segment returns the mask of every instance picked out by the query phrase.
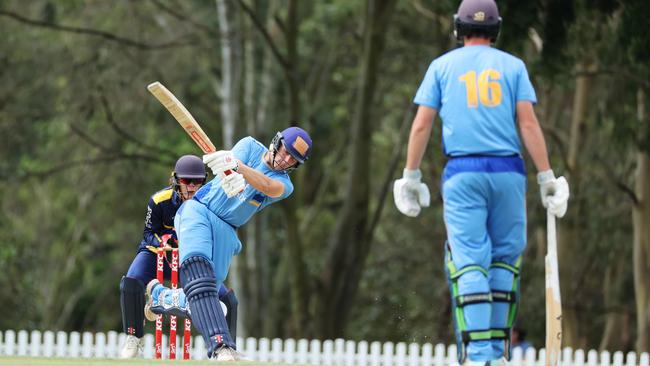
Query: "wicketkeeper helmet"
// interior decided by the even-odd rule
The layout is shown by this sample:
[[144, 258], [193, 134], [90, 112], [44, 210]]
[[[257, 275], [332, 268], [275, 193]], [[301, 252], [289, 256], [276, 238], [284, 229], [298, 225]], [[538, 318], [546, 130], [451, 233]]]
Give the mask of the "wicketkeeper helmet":
[[188, 179], [202, 179], [202, 184], [204, 184], [208, 177], [204, 164], [201, 158], [193, 155], [185, 155], [177, 160], [174, 170], [171, 175], [170, 184], [174, 190], [178, 191], [180, 188], [179, 179], [183, 178]]
[[175, 165], [174, 173], [177, 178], [187, 178], [194, 179], [207, 178], [205, 166], [201, 158], [193, 155], [185, 155], [178, 159]]

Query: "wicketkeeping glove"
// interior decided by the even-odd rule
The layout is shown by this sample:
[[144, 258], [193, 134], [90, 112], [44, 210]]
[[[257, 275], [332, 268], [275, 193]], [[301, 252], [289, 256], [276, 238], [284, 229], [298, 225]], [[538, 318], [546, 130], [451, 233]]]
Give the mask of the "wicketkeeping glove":
[[429, 207], [430, 203], [430, 194], [428, 186], [420, 181], [422, 176], [420, 169], [412, 170], [404, 169], [402, 178], [395, 181], [394, 184], [393, 191], [395, 204], [399, 211], [408, 216], [415, 217], [420, 213], [422, 207]]
[[242, 174], [236, 172], [222, 178], [222, 179], [220, 184], [228, 198], [234, 197], [245, 189], [246, 182]]
[[233, 172], [237, 171], [238, 163], [234, 155], [231, 151], [225, 150], [221, 150], [203, 156], [203, 161], [212, 171], [214, 175], [222, 178], [227, 174], [225, 173], [231, 171]]
[[555, 178], [554, 174], [552, 170], [547, 170], [537, 174], [537, 181], [540, 186], [540, 193], [543, 206], [551, 213], [560, 218], [564, 216], [567, 210], [569, 196], [570, 196], [568, 183], [564, 177]]
[[163, 246], [169, 246], [172, 248], [178, 248], [178, 241], [173, 234], [164, 234], [160, 239], [163, 244]]

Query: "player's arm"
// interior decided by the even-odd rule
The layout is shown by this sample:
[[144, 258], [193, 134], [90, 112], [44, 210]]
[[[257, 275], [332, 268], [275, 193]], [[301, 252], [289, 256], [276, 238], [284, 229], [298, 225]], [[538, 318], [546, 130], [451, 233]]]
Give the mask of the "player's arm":
[[563, 217], [566, 212], [568, 199], [570, 194], [569, 191], [568, 183], [564, 177], [556, 178], [550, 166], [546, 144], [542, 131], [534, 112], [531, 101], [519, 101], [517, 104], [517, 116], [521, 135], [525, 146], [537, 169], [537, 181], [540, 186], [541, 199], [544, 206], [553, 214], [558, 217]]
[[550, 170], [550, 166], [546, 144], [541, 128], [534, 112], [533, 106], [530, 101], [518, 101], [516, 107], [517, 118], [522, 139], [525, 147], [531, 157], [538, 172], [542, 172]]
[[421, 182], [422, 175], [419, 168], [429, 140], [434, 120], [437, 114], [437, 110], [425, 105], [420, 105], [413, 121], [408, 142], [406, 167], [403, 172], [403, 177], [394, 181], [393, 192], [396, 207], [403, 213], [408, 216], [415, 217], [420, 213], [421, 207], [428, 207], [430, 204], [430, 195], [429, 190], [425, 183]]
[[237, 171], [238, 173], [242, 174], [247, 183], [265, 195], [274, 198], [282, 196], [285, 190], [285, 186], [283, 182], [269, 177], [257, 170], [249, 167], [240, 161]]
[[427, 146], [431, 133], [433, 123], [437, 114], [437, 110], [425, 105], [420, 105], [418, 109], [412, 125], [409, 138], [407, 154], [406, 169], [415, 170], [419, 168]]

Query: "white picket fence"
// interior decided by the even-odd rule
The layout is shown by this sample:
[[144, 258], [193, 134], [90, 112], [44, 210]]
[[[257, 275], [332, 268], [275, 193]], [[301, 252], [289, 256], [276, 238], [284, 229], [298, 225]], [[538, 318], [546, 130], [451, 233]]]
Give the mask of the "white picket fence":
[[[341, 339], [321, 341], [313, 340], [237, 338], [238, 349], [255, 361], [281, 363], [290, 363], [345, 366], [449, 366], [456, 361], [456, 346], [408, 343], [349, 341]], [[0, 356], [65, 357], [80, 358], [117, 358], [126, 335], [112, 331], [107, 333], [33, 331], [29, 332], [8, 330], [0, 333]], [[626, 355], [621, 352], [616, 353], [576, 350], [565, 348], [562, 353], [561, 366], [650, 366], [650, 357], [648, 353], [637, 354], [631, 351]], [[544, 348], [538, 351], [531, 348], [523, 354], [519, 348], [514, 350], [510, 366], [544, 366], [545, 360]], [[206, 350], [202, 338], [198, 336], [192, 339], [191, 359], [206, 359]], [[153, 358], [154, 342], [153, 335], [145, 335], [144, 358]], [[164, 359], [168, 357], [167, 336], [163, 340]], [[178, 336], [177, 345], [177, 355], [182, 355], [182, 341]]]

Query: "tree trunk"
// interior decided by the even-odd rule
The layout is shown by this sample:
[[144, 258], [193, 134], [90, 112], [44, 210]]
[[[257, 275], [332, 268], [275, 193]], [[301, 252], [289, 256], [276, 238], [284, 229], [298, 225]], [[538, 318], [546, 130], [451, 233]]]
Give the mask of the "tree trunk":
[[576, 265], [580, 257], [579, 247], [571, 244], [580, 242], [581, 230], [578, 218], [582, 213], [581, 176], [579, 154], [586, 139], [587, 132], [587, 110], [589, 93], [593, 77], [588, 71], [593, 71], [594, 67], [580, 62], [575, 69], [577, 73], [572, 112], [567, 160], [567, 177], [570, 183], [571, 195], [571, 200], [569, 205], [568, 220], [561, 221], [562, 225], [558, 225], [559, 233], [558, 250], [561, 281], [561, 287], [563, 303], [563, 346], [567, 347], [580, 348], [584, 345], [584, 340], [580, 334], [580, 323], [578, 305], [580, 301], [575, 298], [576, 291], [573, 287], [576, 281], [571, 281], [575, 276]]
[[350, 166], [345, 183], [346, 188], [343, 207], [338, 215], [338, 220], [330, 241], [330, 246], [326, 266], [321, 276], [322, 291], [317, 304], [318, 328], [319, 338], [334, 338], [342, 336], [358, 285], [363, 268], [369, 249], [368, 220], [370, 181], [370, 160], [371, 152], [370, 137], [373, 131], [371, 109], [378, 76], [378, 67], [383, 49], [388, 21], [395, 3], [395, 0], [367, 0], [364, 21], [363, 50], [354, 119], [351, 124], [349, 154]]
[[226, 0], [216, 0], [218, 14], [219, 24], [221, 59], [221, 83], [219, 93], [221, 97], [221, 108], [223, 132], [223, 148], [230, 149], [234, 143], [235, 128], [237, 125], [239, 113], [239, 94], [241, 78], [241, 69], [238, 65], [241, 58], [240, 46], [237, 40], [234, 28], [232, 12]]
[[[218, 15], [221, 57], [221, 82], [218, 89], [218, 94], [221, 98], [222, 129], [223, 133], [222, 145], [216, 149], [231, 149], [234, 144], [235, 129], [238, 124], [240, 109], [240, 84], [242, 80], [242, 69], [238, 66], [241, 59], [241, 46], [236, 36], [238, 32], [234, 31], [237, 24], [230, 3], [225, 0], [216, 0], [216, 6]], [[246, 291], [240, 291], [246, 282], [241, 275], [240, 260], [237, 256], [233, 259], [228, 275], [228, 285], [239, 293], [238, 300], [242, 303], [247, 303], [242, 298]], [[243, 326], [246, 322], [245, 317], [248, 312], [244, 311], [238, 311], [238, 336], [244, 336], [246, 332]]]
[[[308, 310], [308, 284], [302, 248], [303, 247], [302, 236], [299, 232], [300, 221], [296, 214], [296, 210], [300, 205], [302, 188], [301, 177], [305, 170], [293, 174], [294, 186], [294, 192], [289, 200], [283, 201], [282, 207], [285, 214], [287, 234], [286, 249], [282, 265], [287, 266], [289, 271], [289, 277], [291, 312], [291, 320], [289, 324], [289, 333], [298, 337], [303, 335], [307, 328], [308, 322], [307, 316]], [[288, 4], [287, 27], [285, 35], [286, 39], [287, 64], [284, 70], [289, 92], [289, 101], [290, 119], [289, 124], [293, 125], [300, 124], [301, 118], [299, 75], [299, 55], [297, 46], [298, 28], [299, 24], [297, 0], [289, 0]]]
[[[274, 302], [282, 302], [286, 295], [286, 283], [290, 286], [289, 294], [291, 315], [286, 317], [281, 313], [271, 313], [273, 317], [288, 318], [289, 322], [289, 333], [302, 337], [307, 328], [308, 300], [308, 282], [302, 250], [302, 236], [299, 231], [300, 221], [295, 212], [301, 203], [301, 177], [304, 172], [304, 168], [293, 175], [294, 191], [291, 198], [282, 202], [281, 205], [285, 214], [287, 238], [285, 242], [282, 258], [272, 284], [280, 285], [271, 289]], [[276, 32], [270, 33], [262, 27], [259, 28], [276, 60], [283, 67], [282, 72], [286, 84], [289, 102], [289, 119], [288, 124], [295, 125], [301, 123], [301, 115], [299, 74], [298, 32], [299, 28], [298, 7], [299, 2], [295, 0], [289, 0], [286, 6], [287, 12], [286, 27], [282, 33], [285, 37], [286, 49], [286, 57], [280, 54], [272, 37]], [[260, 23], [252, 9], [244, 2], [240, 0], [239, 3], [252, 20], [259, 25]], [[280, 326], [274, 322], [266, 321], [264, 327], [264, 333], [273, 332]], [[262, 109], [258, 110], [258, 118], [265, 115], [269, 104], [265, 103]], [[268, 77], [262, 77], [263, 82], [270, 81]], [[269, 19], [273, 18], [272, 7], [270, 13]]]
[[[241, 279], [238, 291], [238, 298], [247, 300], [239, 303], [239, 314], [243, 315], [242, 321], [238, 321], [238, 336], [260, 336], [261, 332], [260, 325], [265, 317], [265, 313], [255, 309], [262, 309], [265, 298], [262, 294], [262, 289], [269, 288], [260, 274], [265, 260], [260, 261], [259, 253], [264, 250], [261, 238], [262, 233], [261, 226], [263, 218], [258, 216], [251, 219], [239, 232], [246, 249], [238, 257], [238, 275]], [[255, 111], [258, 106], [258, 100], [256, 96], [255, 82], [257, 75], [254, 65], [255, 38], [250, 25], [246, 18], [242, 23], [242, 28], [244, 35], [242, 42], [244, 59], [243, 66], [243, 106], [242, 115], [245, 122], [247, 135], [257, 137], [259, 133], [255, 118]]]
[[[270, 265], [269, 246], [264, 234], [268, 223], [268, 216], [262, 214], [254, 217], [239, 231], [245, 242], [245, 248], [238, 260], [239, 265], [238, 273], [242, 280], [238, 297], [247, 299], [239, 304], [240, 314], [245, 314], [245, 322], [239, 326], [239, 334], [260, 337], [264, 336], [268, 337], [276, 335], [269, 330], [275, 327], [266, 324], [275, 317], [288, 317], [282, 312], [286, 307], [276, 309], [269, 305], [272, 291], [273, 287]], [[273, 99], [273, 87], [276, 79], [273, 73], [273, 56], [269, 48], [260, 45], [263, 40], [255, 29], [254, 21], [249, 17], [242, 19], [242, 24], [245, 34], [242, 44], [244, 54], [243, 71], [243, 102], [244, 106], [242, 113], [246, 128], [246, 134], [259, 139], [263, 136], [271, 135], [267, 121], [269, 109]], [[267, 27], [273, 27], [274, 19], [268, 14], [273, 14], [275, 2], [269, 2], [266, 14]], [[244, 4], [253, 9], [258, 8], [256, 0], [247, 0]], [[258, 63], [259, 58], [258, 52], [264, 53]], [[278, 303], [285, 305], [283, 301]]]
[[636, 352], [650, 352], [650, 280], [650, 224], [650, 161], [647, 142], [650, 141], [650, 129], [645, 117], [645, 94], [640, 88], [637, 95], [638, 118], [640, 125], [640, 148], [637, 154], [637, 159], [635, 193], [637, 200], [633, 208], [634, 244], [633, 242], [634, 281], [637, 316], [637, 331]]
[[626, 298], [623, 294], [625, 287], [625, 275], [628, 265], [627, 258], [619, 256], [612, 259], [605, 272], [603, 284], [603, 295], [605, 307], [605, 326], [599, 347], [599, 351], [623, 351], [627, 350], [630, 343], [630, 316], [625, 307], [620, 304], [621, 300]]

